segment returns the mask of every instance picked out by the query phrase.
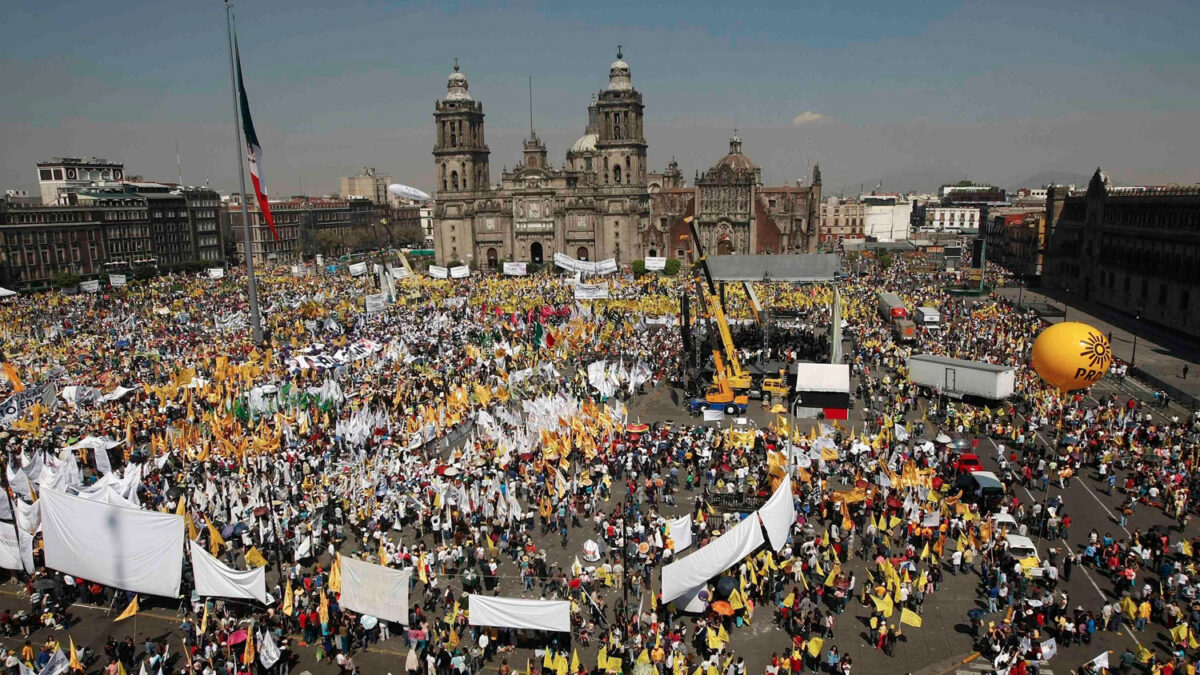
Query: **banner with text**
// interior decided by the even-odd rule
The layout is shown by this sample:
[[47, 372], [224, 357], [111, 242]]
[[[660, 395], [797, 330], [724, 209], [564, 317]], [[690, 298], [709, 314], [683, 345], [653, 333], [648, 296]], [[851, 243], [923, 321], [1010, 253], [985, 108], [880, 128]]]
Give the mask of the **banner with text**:
[[581, 284], [576, 285], [574, 291], [574, 298], [577, 300], [584, 300], [607, 299], [609, 296], [609, 290], [607, 284]]
[[365, 303], [365, 310], [368, 315], [371, 315], [383, 312], [386, 307], [386, 293], [379, 293], [377, 294], [364, 295]]
[[665, 269], [666, 261], [666, 257], [647, 256], [644, 260], [646, 271], [660, 271]]
[[610, 258], [601, 261], [596, 264], [596, 274], [607, 275], [618, 271], [618, 266], [614, 258]]
[[367, 263], [363, 262], [350, 264], [349, 267], [349, 271], [352, 276], [356, 277], [364, 275], [367, 271]]
[[451, 268], [449, 271], [450, 277], [456, 279], [469, 277], [470, 273], [469, 266], [464, 265]]
[[88, 280], [80, 283], [80, 288], [83, 292], [90, 293], [97, 293], [99, 290], [99, 280]]
[[110, 274], [109, 277], [110, 286], [115, 287], [120, 287], [126, 285], [126, 275], [122, 274]]
[[221, 279], [225, 276], [225, 272], [224, 268], [208, 268], [207, 272], [209, 279]]
[[435, 278], [442, 279], [448, 278], [449, 269], [442, 266], [431, 265], [428, 270], [430, 275]]
[[527, 274], [527, 263], [523, 262], [505, 262], [503, 265], [503, 271], [504, 275], [515, 276], [522, 276]]

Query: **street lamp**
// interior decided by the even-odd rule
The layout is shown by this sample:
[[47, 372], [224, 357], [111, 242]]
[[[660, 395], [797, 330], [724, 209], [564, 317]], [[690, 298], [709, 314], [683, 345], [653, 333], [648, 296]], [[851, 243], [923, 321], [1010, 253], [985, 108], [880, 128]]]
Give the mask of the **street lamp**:
[[1136, 351], [1140, 328], [1140, 322], [1141, 314], [1144, 309], [1144, 302], [1139, 302], [1137, 311], [1135, 316], [1134, 337], [1130, 365], [1131, 369], [1136, 367]]
[[1063, 322], [1066, 322], [1068, 319], [1069, 305], [1070, 295], [1071, 293], [1069, 285], [1064, 285], [1064, 289], [1067, 299], [1064, 303], [1064, 309]]

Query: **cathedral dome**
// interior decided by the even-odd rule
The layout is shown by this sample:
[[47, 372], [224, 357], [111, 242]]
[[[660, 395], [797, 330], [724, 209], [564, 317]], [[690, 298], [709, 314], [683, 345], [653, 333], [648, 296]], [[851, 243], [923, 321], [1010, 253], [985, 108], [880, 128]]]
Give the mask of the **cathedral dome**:
[[577, 153], [594, 152], [596, 149], [596, 143], [599, 136], [595, 133], [584, 133], [571, 147], [570, 152]]
[[613, 91], [627, 91], [632, 90], [631, 75], [629, 65], [623, 61], [620, 47], [618, 47], [617, 60], [610, 65], [610, 78], [608, 90]]
[[735, 134], [730, 140], [730, 149], [729, 153], [716, 163], [713, 168], [715, 169], [725, 167], [735, 171], [741, 171], [754, 170], [758, 168], [748, 156], [742, 153], [740, 137]]
[[445, 100], [462, 100], [469, 101], [471, 98], [468, 92], [468, 83], [465, 75], [459, 72], [459, 66], [456, 58], [455, 60], [454, 69], [448, 80], [447, 89]]

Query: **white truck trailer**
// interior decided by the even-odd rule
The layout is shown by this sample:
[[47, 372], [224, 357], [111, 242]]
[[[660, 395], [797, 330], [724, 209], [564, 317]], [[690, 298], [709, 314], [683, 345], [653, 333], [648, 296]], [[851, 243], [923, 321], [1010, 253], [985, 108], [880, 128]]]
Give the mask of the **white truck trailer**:
[[936, 327], [940, 325], [940, 314], [936, 308], [923, 306], [916, 308], [913, 317], [916, 324], [921, 327]]
[[1005, 400], [1013, 394], [1015, 383], [1015, 367], [923, 354], [915, 354], [909, 357], [907, 364], [910, 381], [931, 393], [940, 393], [958, 399], [968, 396], [995, 401]]

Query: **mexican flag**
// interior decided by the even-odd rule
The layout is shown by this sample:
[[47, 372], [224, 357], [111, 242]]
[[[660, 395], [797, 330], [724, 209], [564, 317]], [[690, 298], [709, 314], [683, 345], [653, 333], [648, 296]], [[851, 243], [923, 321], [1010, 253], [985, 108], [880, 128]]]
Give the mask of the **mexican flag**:
[[276, 231], [268, 200], [265, 191], [265, 180], [262, 175], [261, 162], [263, 153], [256, 134], [250, 111], [241, 68], [240, 56], [235, 37], [235, 53], [239, 101], [244, 135], [247, 151], [247, 157], [256, 198], [263, 218], [276, 242], [280, 240]]
[[541, 322], [535, 323], [534, 335], [534, 339], [540, 349], [552, 349], [556, 341], [555, 337], [551, 331], [545, 327]]

